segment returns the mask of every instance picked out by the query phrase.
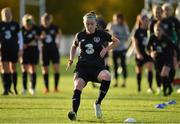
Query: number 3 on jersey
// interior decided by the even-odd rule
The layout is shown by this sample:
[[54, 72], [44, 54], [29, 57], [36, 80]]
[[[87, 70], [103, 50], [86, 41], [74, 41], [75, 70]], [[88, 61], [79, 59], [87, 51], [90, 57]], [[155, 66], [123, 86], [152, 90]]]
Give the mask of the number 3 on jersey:
[[90, 55], [94, 53], [93, 44], [87, 44], [84, 46], [88, 49], [86, 49], [86, 53]]
[[10, 31], [8, 30], [6, 31], [5, 32], [5, 39], [9, 40], [12, 36]]

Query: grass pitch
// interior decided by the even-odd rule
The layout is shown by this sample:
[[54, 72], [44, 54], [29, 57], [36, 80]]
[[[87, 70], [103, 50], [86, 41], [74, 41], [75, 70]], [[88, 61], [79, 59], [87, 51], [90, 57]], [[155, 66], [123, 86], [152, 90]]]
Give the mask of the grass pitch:
[[[78, 121], [73, 123], [121, 123], [127, 118], [131, 117], [136, 119], [138, 123], [180, 123], [180, 98], [179, 94], [174, 93], [169, 97], [164, 97], [161, 95], [148, 94], [147, 92], [148, 85], [144, 74], [142, 82], [142, 92], [139, 94], [137, 93], [136, 80], [134, 69], [134, 62], [128, 64], [128, 72], [127, 88], [121, 88], [120, 86], [116, 88], [111, 87], [106, 97], [102, 103], [103, 119], [96, 119], [94, 113], [93, 104], [96, 99], [98, 95], [98, 88], [92, 88], [90, 81], [87, 86], [83, 91], [82, 95], [81, 104], [78, 113]], [[59, 88], [60, 88], [60, 93], [53, 93], [53, 84], [54, 86], [53, 77], [53, 70], [50, 71], [50, 84], [51, 92], [48, 94], [43, 94], [43, 90], [44, 86], [41, 73], [40, 71], [40, 67], [38, 67], [38, 72], [37, 91], [35, 97], [28, 94], [24, 96], [20, 95], [14, 96], [0, 96], [0, 123], [71, 123], [67, 116], [67, 114], [71, 107], [71, 99], [73, 91], [73, 68], [67, 72], [65, 71], [67, 60], [68, 59], [62, 56], [61, 65], [61, 76]], [[163, 109], [158, 109], [154, 107], [157, 104], [169, 101], [169, 100], [174, 99], [177, 101], [177, 104], [168, 106]], [[19, 73], [19, 82], [18, 86], [19, 94], [22, 88], [21, 81], [21, 73]], [[156, 84], [154, 80], [153, 85], [156, 90]], [[120, 75], [120, 81], [121, 83], [122, 79]], [[0, 90], [2, 93], [2, 84]], [[114, 82], [112, 80], [112, 85]]]

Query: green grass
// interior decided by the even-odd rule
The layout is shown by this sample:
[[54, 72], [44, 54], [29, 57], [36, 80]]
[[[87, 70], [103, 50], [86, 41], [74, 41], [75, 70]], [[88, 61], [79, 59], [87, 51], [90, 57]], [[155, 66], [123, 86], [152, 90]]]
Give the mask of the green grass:
[[[90, 82], [87, 86], [83, 91], [81, 103], [78, 113], [78, 119], [77, 123], [122, 123], [126, 118], [131, 117], [136, 119], [140, 123], [180, 123], [180, 98], [178, 94], [174, 93], [169, 97], [164, 97], [160, 95], [147, 94], [146, 92], [148, 85], [145, 78], [143, 78], [142, 83], [142, 92], [138, 95], [136, 88], [136, 84], [134, 68], [134, 62], [128, 64], [128, 68], [129, 76], [127, 82], [127, 88], [120, 88], [122, 87], [115, 88], [111, 87], [107, 95], [102, 104], [103, 115], [103, 119], [96, 119], [94, 115], [93, 104], [96, 99], [98, 95], [98, 88], [93, 89]], [[53, 74], [51, 69], [51, 76], [50, 80], [51, 92], [48, 94], [44, 94], [42, 93], [44, 86], [39, 66], [38, 68], [38, 75], [37, 94], [34, 96], [29, 95], [24, 96], [20, 95], [14, 96], [0, 96], [0, 123], [70, 123], [67, 117], [67, 114], [71, 107], [71, 99], [73, 91], [73, 68], [66, 72], [65, 70], [67, 59], [63, 57], [61, 63], [61, 70], [60, 89], [60, 93], [53, 93]], [[173, 99], [177, 100], [177, 104], [168, 106], [164, 109], [156, 109], [154, 106], [157, 104], [170, 100]], [[19, 76], [19, 82], [18, 87], [20, 93], [21, 90], [21, 79]], [[0, 91], [2, 91], [2, 87], [0, 87]], [[155, 88], [155, 81], [154, 83], [154, 90]], [[112, 80], [112, 85], [114, 82]], [[121, 82], [121, 76], [120, 79]]]

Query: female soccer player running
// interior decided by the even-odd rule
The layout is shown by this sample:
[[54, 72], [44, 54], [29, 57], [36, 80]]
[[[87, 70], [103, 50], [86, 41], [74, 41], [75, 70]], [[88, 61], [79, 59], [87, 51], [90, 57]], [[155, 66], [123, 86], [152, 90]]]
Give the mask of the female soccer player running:
[[[83, 89], [86, 85], [88, 81], [100, 82], [101, 84], [100, 89], [99, 96], [95, 103], [94, 104], [95, 114], [97, 118], [101, 118], [102, 116], [101, 107], [101, 103], [104, 97], [105, 97], [110, 85], [111, 79], [110, 73], [105, 68], [104, 57], [107, 52], [112, 49], [118, 46], [119, 44], [119, 40], [113, 37], [109, 34], [104, 31], [100, 30], [96, 30], [97, 22], [96, 18], [96, 14], [91, 13], [87, 13], [83, 18], [83, 22], [85, 27], [85, 30], [76, 34], [76, 36], [71, 48], [70, 53], [69, 63], [68, 64], [67, 69], [72, 65], [77, 48], [79, 47], [81, 51], [78, 60], [75, 71], [74, 80], [74, 93], [72, 99], [72, 109], [68, 114], [69, 119], [73, 121], [74, 120], [76, 120], [76, 118], [79, 106], [80, 105], [81, 93]], [[106, 47], [104, 45], [108, 43], [106, 42], [112, 42], [111, 44]]]
[[170, 72], [173, 67], [173, 58], [175, 54], [175, 47], [170, 38], [165, 35], [164, 36], [164, 31], [162, 27], [161, 23], [160, 21], [156, 23], [154, 27], [154, 35], [151, 36], [147, 47], [149, 52], [151, 56], [155, 62], [156, 69], [156, 73], [160, 75], [162, 83], [163, 83], [163, 88], [164, 96], [167, 96], [171, 94], [172, 93], [172, 89], [170, 77]]
[[2, 65], [3, 73], [3, 82], [4, 90], [3, 95], [8, 95], [10, 91], [11, 84], [13, 81], [15, 94], [18, 94], [17, 89], [17, 77], [16, 64], [18, 60], [18, 55], [20, 56], [22, 55], [23, 47], [23, 40], [21, 31], [18, 23], [12, 20], [12, 13], [10, 8], [3, 8], [1, 12], [2, 22], [0, 22], [0, 30], [1, 56]]
[[22, 32], [24, 41], [23, 53], [22, 62], [23, 84], [23, 89], [22, 94], [25, 95], [27, 90], [27, 77], [28, 73], [30, 73], [31, 87], [29, 90], [30, 94], [33, 95], [35, 94], [36, 80], [36, 65], [38, 64], [39, 58], [38, 40], [40, 33], [37, 26], [35, 26], [33, 16], [28, 14], [26, 14], [22, 19], [22, 24], [23, 24], [22, 28]]
[[[43, 46], [42, 47], [42, 59], [43, 65], [42, 69], [45, 86], [44, 94], [49, 92], [49, 65], [52, 60], [53, 65], [54, 75], [54, 92], [58, 92], [58, 86], [60, 74], [59, 72], [59, 68], [60, 56], [59, 52], [60, 42], [59, 44], [60, 35], [61, 35], [60, 31], [56, 25], [52, 24], [52, 16], [50, 14], [46, 13], [42, 16], [41, 20], [41, 24], [40, 28], [41, 32], [41, 37], [40, 35], [42, 42]], [[57, 39], [57, 43], [56, 41]]]
[[141, 86], [142, 72], [142, 68], [145, 63], [148, 70], [148, 79], [149, 87], [148, 92], [151, 93], [153, 92], [152, 87], [153, 74], [152, 71], [153, 65], [151, 57], [148, 54], [147, 56], [146, 49], [148, 41], [147, 33], [148, 25], [148, 17], [145, 15], [139, 15], [137, 18], [137, 23], [136, 21], [138, 28], [135, 32], [135, 34], [133, 40], [133, 44], [135, 48], [136, 64], [137, 83], [138, 85], [138, 92], [142, 91], [141, 90]]

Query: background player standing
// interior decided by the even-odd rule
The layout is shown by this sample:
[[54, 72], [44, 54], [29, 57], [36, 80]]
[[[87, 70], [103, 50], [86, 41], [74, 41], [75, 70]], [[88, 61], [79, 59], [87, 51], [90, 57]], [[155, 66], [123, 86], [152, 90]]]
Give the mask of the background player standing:
[[12, 20], [12, 13], [10, 8], [3, 8], [1, 12], [2, 22], [0, 22], [0, 32], [1, 50], [1, 57], [3, 73], [3, 82], [4, 90], [3, 95], [8, 95], [10, 91], [11, 84], [13, 81], [15, 94], [18, 94], [17, 89], [17, 77], [16, 64], [18, 60], [18, 56], [22, 56], [23, 48], [23, 41], [22, 34], [20, 30], [20, 27], [18, 23]]
[[[54, 92], [58, 92], [58, 86], [60, 75], [59, 71], [60, 55], [59, 51], [60, 45], [60, 41], [59, 41], [61, 33], [60, 32], [60, 31], [56, 25], [52, 24], [53, 19], [51, 15], [47, 13], [45, 13], [41, 18], [41, 27], [40, 25], [41, 34], [40, 38], [41, 38], [43, 46], [42, 47], [42, 62], [43, 66], [42, 69], [45, 86], [44, 94], [49, 92], [49, 65], [52, 60], [53, 65], [54, 75]], [[58, 41], [55, 40], [59, 39], [58, 40]]]

